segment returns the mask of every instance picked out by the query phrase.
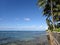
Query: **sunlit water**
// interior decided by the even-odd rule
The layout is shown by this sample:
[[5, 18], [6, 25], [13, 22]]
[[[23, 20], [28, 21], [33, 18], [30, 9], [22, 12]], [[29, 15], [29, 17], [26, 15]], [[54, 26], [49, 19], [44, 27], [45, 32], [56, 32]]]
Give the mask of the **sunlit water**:
[[0, 31], [0, 43], [4, 42], [4, 43], [12, 41], [12, 42], [16, 40], [21, 40], [19, 41], [24, 40], [31, 40], [42, 36], [46, 34], [46, 32], [44, 31]]

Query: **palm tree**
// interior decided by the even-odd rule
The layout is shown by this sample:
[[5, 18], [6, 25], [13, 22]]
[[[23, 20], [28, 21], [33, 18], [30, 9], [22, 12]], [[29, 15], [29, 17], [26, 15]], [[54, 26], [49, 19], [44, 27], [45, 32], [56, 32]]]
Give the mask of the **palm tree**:
[[48, 12], [51, 10], [49, 4], [44, 0], [38, 0], [38, 4], [39, 6], [44, 7], [43, 14], [45, 17], [46, 15], [46, 22], [48, 26], [49, 29], [50, 26], [50, 21], [49, 17], [52, 16], [50, 14], [52, 13]]
[[[56, 1], [55, 3], [56, 0], [38, 0], [38, 5], [45, 8], [43, 12], [44, 12], [44, 13], [48, 18], [48, 16], [52, 16], [53, 28], [54, 29], [55, 29], [54, 20], [54, 16], [55, 12], [54, 14], [53, 10], [56, 4]], [[47, 6], [46, 7], [46, 5], [47, 5]]]
[[51, 0], [50, 3], [51, 1], [50, 5], [51, 3], [51, 13], [52, 17], [53, 27], [55, 31], [54, 20], [53, 9], [53, 1]]
[[56, 0], [55, 7], [53, 7], [53, 12], [55, 21], [54, 19], [55, 23], [56, 22], [60, 21], [59, 17], [60, 19], [60, 0]]
[[50, 18], [51, 16], [50, 10], [51, 10], [49, 5], [48, 2], [45, 6], [44, 10], [42, 11], [44, 12], [43, 15], [46, 16], [46, 22], [48, 26], [49, 27], [47, 28], [52, 30], [52, 24], [51, 26], [52, 22]]

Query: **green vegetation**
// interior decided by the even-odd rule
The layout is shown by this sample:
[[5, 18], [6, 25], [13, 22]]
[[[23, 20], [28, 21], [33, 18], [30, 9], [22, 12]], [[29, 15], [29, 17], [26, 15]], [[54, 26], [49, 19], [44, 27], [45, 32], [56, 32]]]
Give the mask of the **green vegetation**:
[[60, 32], [60, 28], [56, 28], [53, 32]]
[[[60, 26], [58, 26], [58, 23], [56, 23], [60, 21], [60, 0], [38, 0], [38, 6], [43, 8], [43, 15], [46, 16], [46, 22], [48, 26], [48, 30], [51, 30], [51, 31], [56, 31], [56, 30], [59, 31], [60, 30]], [[59, 27], [59, 28], [58, 28]]]

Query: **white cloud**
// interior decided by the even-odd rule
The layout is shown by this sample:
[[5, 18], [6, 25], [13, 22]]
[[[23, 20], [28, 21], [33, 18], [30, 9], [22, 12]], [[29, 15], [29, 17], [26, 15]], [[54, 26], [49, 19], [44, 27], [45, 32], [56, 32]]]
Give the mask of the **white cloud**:
[[28, 18], [24, 18], [25, 21], [30, 21], [32, 19]]

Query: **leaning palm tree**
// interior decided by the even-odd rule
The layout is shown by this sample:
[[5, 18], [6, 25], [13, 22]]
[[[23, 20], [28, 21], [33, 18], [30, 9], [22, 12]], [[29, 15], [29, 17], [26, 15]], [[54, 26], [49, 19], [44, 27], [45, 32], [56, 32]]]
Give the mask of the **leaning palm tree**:
[[52, 17], [53, 27], [55, 31], [54, 21], [54, 19], [53, 16], [54, 18], [53, 11], [53, 1], [52, 0], [50, 1], [51, 7], [51, 13]]
[[44, 12], [43, 15], [46, 16], [46, 22], [48, 26], [48, 29], [51, 29], [52, 25], [51, 27], [52, 22], [50, 18], [51, 17], [50, 8], [49, 4], [47, 3], [45, 6], [44, 10], [42, 11]]
[[[54, 14], [53, 14], [53, 7], [57, 3], [55, 2], [56, 0], [38, 0], [38, 5], [45, 8], [47, 10], [43, 11], [47, 15], [48, 18], [48, 15], [52, 16], [53, 27], [55, 29], [55, 26], [54, 26]], [[46, 7], [46, 5], [50, 5]], [[46, 8], [47, 8], [47, 9]], [[49, 9], [48, 9], [49, 8]]]

